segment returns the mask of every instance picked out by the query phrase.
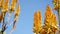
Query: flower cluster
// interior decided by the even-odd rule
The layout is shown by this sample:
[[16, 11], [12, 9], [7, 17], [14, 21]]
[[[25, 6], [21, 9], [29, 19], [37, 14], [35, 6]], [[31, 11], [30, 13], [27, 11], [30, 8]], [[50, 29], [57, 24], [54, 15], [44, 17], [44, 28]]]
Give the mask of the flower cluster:
[[0, 0], [0, 23], [2, 23], [2, 29], [1, 27], [2, 31], [1, 30], [2, 34], [7, 28], [7, 26], [6, 25], [10, 22], [6, 21], [5, 16], [6, 18], [6, 13], [10, 14], [9, 15], [8, 19], [12, 16], [9, 16], [13, 13], [14, 13], [14, 17], [12, 25], [13, 24], [12, 30], [13, 29], [14, 30], [16, 28], [15, 23], [17, 22], [19, 14], [20, 14], [20, 3], [19, 5], [18, 0], [12, 0], [10, 4], [10, 0]]

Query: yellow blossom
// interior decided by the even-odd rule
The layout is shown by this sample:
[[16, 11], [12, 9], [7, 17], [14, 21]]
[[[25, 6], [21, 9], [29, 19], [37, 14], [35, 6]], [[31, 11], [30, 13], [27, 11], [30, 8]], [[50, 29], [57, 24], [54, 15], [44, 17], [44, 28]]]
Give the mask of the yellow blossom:
[[39, 11], [37, 12], [35, 12], [34, 15], [34, 26], [33, 31], [38, 31], [38, 33], [41, 29], [41, 12]]
[[46, 7], [45, 18], [45, 22], [44, 20], [45, 24], [46, 25], [49, 27], [50, 27], [51, 23], [52, 11], [49, 5]]
[[10, 11], [13, 12], [15, 8], [17, 1], [18, 0], [12, 0], [10, 8]]
[[4, 0], [1, 0], [0, 3], [0, 7], [3, 7], [4, 3]]
[[6, 0], [6, 1], [3, 6], [2, 12], [4, 12], [8, 11], [9, 0]]

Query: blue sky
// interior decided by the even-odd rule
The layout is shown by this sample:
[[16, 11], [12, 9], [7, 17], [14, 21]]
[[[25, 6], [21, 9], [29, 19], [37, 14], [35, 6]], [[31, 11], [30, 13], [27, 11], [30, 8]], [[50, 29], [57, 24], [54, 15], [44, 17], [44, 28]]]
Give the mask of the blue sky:
[[[20, 11], [19, 20], [16, 24], [17, 28], [16, 29], [12, 34], [33, 34], [33, 30], [32, 32], [33, 26], [33, 22], [34, 12], [37, 12], [35, 11], [40, 10], [42, 14], [42, 24], [44, 21], [44, 15], [46, 8], [47, 5], [49, 4], [52, 9], [53, 9], [53, 7], [52, 0], [19, 0], [20, 5], [21, 7]], [[57, 12], [54, 10], [51, 10], [55, 13], [56, 13], [57, 16]], [[5, 32], [8, 32], [7, 34], [9, 33], [9, 28], [10, 29], [9, 27], [8, 30]]]

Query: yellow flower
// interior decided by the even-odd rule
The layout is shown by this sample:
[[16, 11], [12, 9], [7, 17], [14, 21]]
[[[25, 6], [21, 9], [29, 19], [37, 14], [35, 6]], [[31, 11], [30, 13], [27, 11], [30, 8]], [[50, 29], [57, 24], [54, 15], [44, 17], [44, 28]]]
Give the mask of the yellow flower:
[[2, 7], [4, 4], [4, 0], [1, 0]]
[[18, 0], [12, 0], [11, 6], [10, 7], [10, 11], [13, 12], [15, 8], [17, 1]]
[[4, 12], [8, 11], [9, 0], [6, 0], [6, 1], [3, 6], [2, 12]]
[[8, 10], [9, 0], [6, 0], [5, 5], [5, 9]]
[[4, 3], [4, 0], [1, 0], [0, 3], [0, 7], [3, 7]]
[[17, 7], [15, 14], [15, 16], [18, 16], [20, 12], [20, 3]]
[[51, 24], [51, 19], [52, 21], [51, 17], [52, 19], [52, 14], [53, 14], [51, 9], [49, 5], [46, 6], [45, 18], [44, 24], [48, 26], [49, 28]]
[[36, 31], [38, 31], [38, 33], [41, 29], [41, 22], [42, 18], [41, 20], [41, 14], [40, 9], [39, 11], [34, 13], [34, 26], [33, 30]]

